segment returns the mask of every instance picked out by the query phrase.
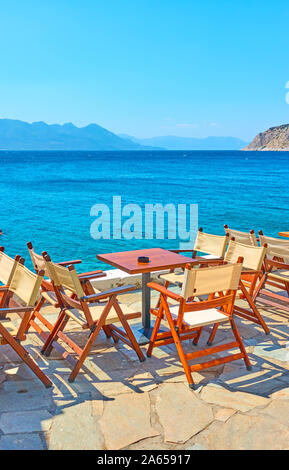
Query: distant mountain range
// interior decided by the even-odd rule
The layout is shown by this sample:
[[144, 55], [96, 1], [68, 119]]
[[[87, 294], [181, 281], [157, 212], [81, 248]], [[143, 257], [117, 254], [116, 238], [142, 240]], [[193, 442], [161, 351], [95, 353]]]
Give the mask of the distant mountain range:
[[29, 123], [18, 120], [4, 119], [0, 119], [0, 150], [239, 150], [247, 145], [247, 143], [237, 138], [231, 137], [209, 137], [201, 139], [195, 138], [186, 138], [173, 136], [169, 136], [140, 139], [124, 134], [117, 135], [102, 127], [96, 124], [90, 124], [84, 127], [78, 127], [71, 123], [50, 125], [44, 122], [39, 122]]
[[258, 134], [250, 144], [243, 149], [245, 150], [272, 150], [270, 151], [278, 150], [289, 151], [289, 124], [286, 124], [278, 126], [272, 127], [265, 131]]
[[90, 124], [87, 126], [79, 128], [71, 123], [61, 125], [57, 124], [49, 125], [43, 122], [39, 122], [29, 123], [17, 120], [4, 119], [0, 119], [0, 150], [147, 150], [148, 148], [144, 147], [140, 144], [120, 137], [113, 133], [96, 124]]
[[215, 136], [203, 138], [195, 138], [172, 136], [163, 136], [150, 138], [140, 139], [124, 134], [120, 134], [120, 137], [124, 138], [133, 142], [154, 147], [160, 147], [169, 150], [240, 150], [248, 143], [236, 137], [219, 137]]

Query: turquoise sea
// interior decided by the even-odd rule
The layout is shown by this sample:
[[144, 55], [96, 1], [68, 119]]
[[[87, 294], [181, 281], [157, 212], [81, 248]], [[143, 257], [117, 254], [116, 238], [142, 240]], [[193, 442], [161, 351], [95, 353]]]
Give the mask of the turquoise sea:
[[45, 250], [57, 261], [80, 257], [83, 261], [82, 270], [90, 270], [103, 265], [96, 260], [96, 254], [155, 246], [177, 248], [179, 242], [170, 240], [94, 240], [90, 234], [90, 227], [94, 219], [90, 214], [91, 207], [97, 203], [112, 205], [112, 196], [122, 196], [122, 204], [137, 203], [143, 207], [145, 203], [199, 204], [199, 225], [210, 233], [223, 234], [223, 224], [226, 223], [233, 228], [247, 231], [253, 227], [257, 232], [260, 228], [268, 235], [276, 236], [280, 230], [289, 230], [289, 152], [186, 151], [134, 152], [58, 152], [32, 151], [20, 152], [0, 151], [1, 173], [0, 196], [0, 227], [3, 231], [0, 242], [11, 257], [19, 253], [27, 259], [27, 265], [31, 266], [26, 245], [26, 241], [32, 241], [37, 252]]

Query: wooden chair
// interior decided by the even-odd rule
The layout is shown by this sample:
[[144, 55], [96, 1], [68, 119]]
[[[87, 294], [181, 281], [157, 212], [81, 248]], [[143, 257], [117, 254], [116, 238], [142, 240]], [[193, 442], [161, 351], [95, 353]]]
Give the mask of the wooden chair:
[[[234, 302], [239, 283], [242, 266], [241, 257], [238, 263], [206, 268], [193, 269], [189, 264], [186, 266], [181, 294], [177, 294], [154, 282], [147, 283], [149, 287], [159, 292], [161, 298], [159, 307], [151, 311], [157, 316], [147, 353], [149, 358], [152, 354], [153, 348], [173, 343], [175, 344], [187, 378], [190, 388], [194, 388], [192, 372], [243, 358], [248, 369], [250, 369], [251, 365], [233, 317]], [[229, 322], [234, 336], [235, 341], [195, 352], [185, 353], [182, 346], [182, 341], [192, 338], [197, 345], [203, 326]], [[189, 361], [239, 347], [240, 352], [206, 362], [189, 365]], [[159, 332], [162, 320], [167, 320], [170, 331], [166, 332]], [[199, 296], [208, 295], [208, 300], [202, 301], [196, 300]], [[168, 299], [176, 301], [177, 305], [169, 306]]]
[[223, 262], [231, 263], [235, 263], [239, 257], [243, 257], [243, 267], [240, 279], [239, 288], [239, 298], [244, 299], [247, 303], [249, 308], [246, 309], [235, 304], [234, 309], [234, 314], [260, 325], [261, 325], [267, 335], [270, 334], [269, 329], [262, 316], [256, 306], [254, 300], [254, 294], [256, 287], [258, 281], [262, 275], [262, 267], [266, 256], [267, 248], [266, 243], [263, 247], [243, 244], [231, 239]]
[[[73, 382], [92, 347], [101, 329], [106, 329], [116, 342], [120, 340], [134, 349], [140, 360], [144, 362], [145, 358], [138, 344], [128, 323], [129, 319], [139, 318], [141, 314], [136, 313], [124, 304], [119, 302], [117, 296], [135, 289], [132, 285], [114, 288], [105, 292], [95, 293], [86, 296], [80, 277], [77, 274], [73, 265], [67, 268], [56, 264], [52, 262], [49, 256], [45, 253], [44, 257], [46, 265], [61, 311], [57, 320], [44, 345], [42, 352], [47, 356], [49, 355], [51, 350], [57, 344], [58, 338], [72, 349], [78, 356], [78, 361], [72, 360], [73, 368], [68, 381]], [[89, 335], [86, 344], [82, 349], [70, 338], [63, 331], [70, 319], [72, 319], [80, 325], [82, 329], [89, 329]], [[117, 327], [114, 323], [121, 323], [124, 329], [124, 331]], [[73, 294], [73, 297], [68, 295], [67, 291]]]
[[[267, 255], [264, 264], [264, 272], [259, 284], [254, 294], [254, 299], [260, 298], [261, 302], [289, 312], [289, 241], [271, 237], [264, 236], [261, 230], [259, 233], [260, 241], [267, 243]], [[276, 289], [284, 291], [286, 295], [280, 295]], [[273, 286], [276, 290], [271, 290]]]
[[[245, 300], [247, 303], [249, 308], [241, 307], [235, 304], [234, 309], [234, 314], [253, 322], [262, 326], [266, 334], [270, 333], [269, 329], [256, 306], [254, 300], [254, 294], [258, 281], [262, 275], [262, 267], [266, 254], [266, 245], [262, 247], [238, 243], [232, 238], [229, 243], [228, 248], [223, 261], [219, 260], [219, 264], [226, 263], [236, 263], [239, 257], [243, 257], [243, 267], [240, 279], [239, 288], [239, 298]], [[167, 275], [166, 282], [182, 284], [184, 278], [182, 274], [178, 273], [173, 273], [173, 275]], [[208, 343], [210, 345], [213, 341], [213, 340], [218, 327], [217, 323], [213, 330]]]
[[[210, 260], [210, 265], [215, 263], [220, 264], [217, 262], [221, 259], [223, 259], [228, 245], [228, 235], [222, 236], [205, 233], [202, 228], [199, 228], [197, 236], [195, 242], [193, 250], [170, 250], [179, 253], [192, 252], [192, 259], [202, 261], [202, 265], [204, 266], [204, 260]], [[180, 271], [174, 272], [174, 269], [169, 273], [158, 276], [166, 282], [165, 287], [167, 287], [171, 283], [178, 283], [180, 278], [184, 274]], [[199, 256], [197, 254], [199, 252], [204, 254]]]
[[[33, 371], [46, 387], [50, 387], [52, 383], [33, 360], [25, 349], [20, 343], [20, 340], [25, 338], [24, 332], [25, 332], [30, 316], [35, 304], [43, 278], [43, 272], [36, 275], [27, 269], [24, 265], [18, 262], [14, 266], [13, 274], [6, 291], [13, 296], [17, 296], [17, 302], [20, 300], [23, 304], [22, 306], [8, 307], [0, 307], [0, 345], [9, 344], [13, 349], [29, 368]], [[22, 318], [18, 331], [12, 335], [3, 322], [6, 316], [11, 313], [15, 313], [21, 316]]]
[[[43, 270], [45, 277], [42, 282], [41, 291], [41, 296], [31, 316], [30, 321], [27, 327], [27, 332], [32, 326], [45, 343], [48, 337], [48, 333], [52, 331], [54, 325], [49, 322], [49, 321], [40, 311], [45, 303], [46, 302], [57, 308], [59, 307], [58, 301], [48, 274], [46, 264], [43, 256], [36, 253], [31, 242], [28, 242], [27, 245], [36, 274]], [[91, 281], [98, 278], [107, 276], [104, 272], [100, 270], [79, 274], [79, 278], [81, 279], [84, 291], [88, 294], [95, 293], [91, 285]], [[80, 264], [82, 260], [70, 260], [57, 263], [60, 266], [67, 267], [65, 266]], [[64, 352], [63, 348], [59, 348], [59, 353]]]
[[252, 228], [249, 233], [231, 229], [225, 223], [224, 227], [226, 235], [228, 235], [229, 239], [233, 239], [237, 242], [247, 245], [259, 246], [258, 245], [258, 241], [255, 234], [254, 230]]

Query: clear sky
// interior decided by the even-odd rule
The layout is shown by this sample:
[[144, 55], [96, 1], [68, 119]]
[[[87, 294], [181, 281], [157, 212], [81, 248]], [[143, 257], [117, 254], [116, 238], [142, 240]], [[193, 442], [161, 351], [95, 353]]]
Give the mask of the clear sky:
[[289, 80], [289, 0], [197, 0], [0, 0], [0, 117], [52, 123], [72, 122], [80, 126], [95, 122], [117, 133], [125, 133], [139, 137], [170, 135], [201, 137], [212, 135], [234, 136], [249, 140], [258, 132], [271, 126], [289, 122], [289, 106], [286, 102], [286, 84]]

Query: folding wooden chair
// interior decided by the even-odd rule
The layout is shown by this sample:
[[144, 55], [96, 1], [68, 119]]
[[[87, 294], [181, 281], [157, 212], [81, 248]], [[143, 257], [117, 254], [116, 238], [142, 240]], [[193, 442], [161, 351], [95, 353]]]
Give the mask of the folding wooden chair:
[[[258, 280], [262, 277], [262, 268], [265, 258], [267, 249], [266, 244], [262, 247], [244, 244], [237, 242], [232, 238], [229, 243], [227, 251], [224, 258], [224, 263], [236, 263], [240, 256], [243, 260], [243, 264], [237, 297], [247, 302], [249, 308], [245, 308], [235, 304], [233, 314], [260, 325], [266, 334], [270, 334], [270, 331], [267, 325], [255, 304], [254, 299], [254, 294]], [[217, 323], [214, 327], [208, 342], [209, 346], [213, 341], [218, 327]]]
[[[57, 308], [59, 306], [57, 298], [55, 294], [53, 286], [49, 278], [45, 261], [42, 255], [36, 253], [31, 242], [28, 242], [27, 245], [36, 274], [43, 270], [45, 277], [42, 282], [41, 291], [41, 296], [31, 316], [30, 321], [27, 327], [27, 332], [32, 326], [45, 343], [48, 337], [48, 333], [52, 331], [54, 325], [50, 323], [48, 319], [44, 317], [40, 311], [46, 301]], [[84, 291], [87, 295], [95, 292], [91, 286], [90, 282], [95, 279], [106, 276], [106, 273], [101, 270], [97, 270], [95, 271], [79, 274], [79, 278], [81, 279]], [[80, 264], [82, 260], [70, 260], [57, 263], [60, 266], [67, 267], [65, 266]], [[59, 348], [59, 353], [64, 350]]]
[[[37, 376], [43, 383], [46, 387], [50, 387], [52, 383], [30, 356], [20, 342], [25, 337], [24, 335], [30, 316], [35, 304], [43, 278], [43, 272], [36, 275], [30, 271], [19, 262], [18, 261], [14, 267], [14, 271], [8, 287], [5, 289], [8, 293], [17, 297], [17, 301], [20, 300], [23, 302], [23, 306], [7, 307], [0, 307], [0, 345], [9, 344], [18, 355], [25, 363]], [[7, 315], [13, 313], [15, 313], [21, 316], [22, 320], [17, 333], [13, 335], [4, 325], [2, 321]]]
[[[254, 294], [254, 299], [258, 298], [263, 303], [277, 307], [286, 311], [289, 311], [289, 243], [288, 241], [276, 238], [264, 236], [260, 230], [259, 234], [260, 242], [267, 243], [267, 255], [264, 264], [264, 272], [259, 284]], [[280, 295], [276, 289], [283, 291], [286, 295]], [[275, 289], [271, 290], [273, 286]], [[269, 288], [270, 285], [271, 291]]]
[[[219, 264], [226, 263], [236, 263], [239, 257], [243, 257], [243, 267], [239, 287], [239, 298], [245, 300], [247, 303], [249, 308], [241, 307], [235, 304], [234, 309], [234, 314], [244, 318], [262, 326], [266, 334], [270, 333], [269, 329], [256, 306], [254, 300], [254, 293], [258, 281], [262, 275], [262, 267], [266, 254], [266, 245], [262, 247], [238, 243], [232, 239], [229, 243], [228, 248], [223, 261], [219, 260]], [[170, 273], [166, 278], [167, 282], [182, 284], [184, 278], [182, 274], [178, 273], [173, 273], [173, 277]], [[210, 345], [213, 340], [218, 327], [217, 323], [213, 330], [208, 343]]]
[[[228, 243], [228, 235], [222, 236], [205, 233], [202, 228], [199, 228], [197, 236], [195, 242], [193, 250], [170, 250], [179, 253], [192, 252], [192, 257], [194, 260], [200, 260], [205, 267], [205, 261], [208, 260], [210, 261], [210, 265], [215, 263], [219, 264], [218, 261], [224, 257]], [[165, 281], [165, 288], [171, 283], [179, 283], [180, 277], [184, 274], [179, 271], [175, 272], [173, 270], [169, 273], [158, 276]], [[197, 252], [203, 253], [203, 255], [198, 256]]]
[[[160, 293], [161, 299], [159, 309], [152, 309], [157, 317], [152, 334], [147, 354], [150, 358], [154, 347], [175, 343], [181, 361], [190, 387], [194, 388], [192, 372], [243, 358], [248, 369], [252, 368], [233, 316], [234, 302], [239, 283], [242, 266], [240, 258], [238, 263], [206, 268], [192, 269], [190, 265], [186, 266], [181, 294], [177, 294], [154, 282], [150, 282], [148, 286]], [[236, 341], [198, 351], [185, 354], [182, 345], [182, 341], [192, 338], [197, 345], [203, 326], [229, 322]], [[189, 361], [239, 347], [240, 352], [206, 362], [189, 365]], [[166, 320], [171, 331], [165, 332], [159, 331], [162, 320]], [[172, 306], [168, 305], [168, 299], [172, 299], [179, 304]], [[203, 301], [195, 300], [200, 296], [208, 296], [207, 300]]]
[[[42, 351], [47, 357], [59, 338], [74, 351], [78, 356], [78, 361], [72, 360], [73, 368], [68, 381], [73, 382], [92, 347], [102, 327], [107, 330], [116, 342], [120, 340], [134, 349], [140, 360], [144, 362], [145, 358], [138, 344], [128, 323], [129, 319], [139, 318], [141, 314], [135, 312], [124, 304], [120, 303], [117, 298], [118, 295], [136, 289], [131, 285], [114, 288], [105, 292], [95, 293], [86, 296], [81, 280], [78, 276], [73, 265], [67, 268], [56, 264], [52, 262], [49, 256], [46, 253], [44, 256], [50, 279], [51, 279], [61, 312], [44, 346]], [[89, 329], [89, 335], [83, 350], [70, 338], [63, 331], [70, 318], [80, 325], [82, 329]], [[124, 331], [113, 324], [120, 321], [124, 329]], [[68, 296], [67, 291], [72, 293], [74, 297]]]
[[224, 226], [225, 232], [229, 237], [229, 239], [233, 239], [237, 242], [247, 245], [259, 246], [258, 245], [258, 241], [255, 234], [254, 230], [252, 228], [249, 233], [231, 229], [225, 224]]

